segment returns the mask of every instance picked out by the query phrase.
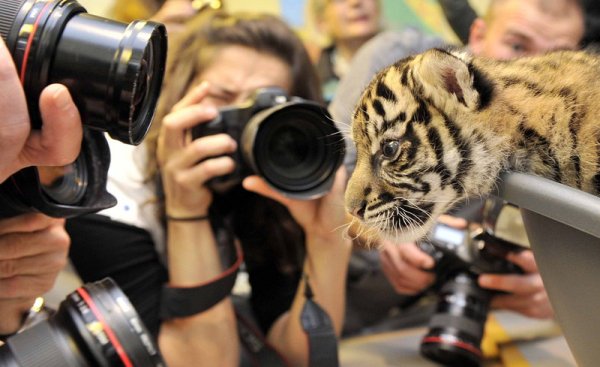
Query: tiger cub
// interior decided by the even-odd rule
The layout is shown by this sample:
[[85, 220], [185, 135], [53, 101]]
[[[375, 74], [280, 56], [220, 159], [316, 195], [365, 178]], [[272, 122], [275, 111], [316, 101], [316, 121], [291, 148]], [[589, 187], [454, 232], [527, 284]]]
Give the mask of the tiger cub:
[[357, 164], [348, 185], [345, 199], [347, 210], [364, 224], [400, 241], [413, 241], [425, 235], [438, 215], [448, 211], [455, 203], [469, 197], [486, 195], [491, 192], [501, 171], [509, 170], [539, 175], [594, 194], [600, 194], [600, 58], [584, 51], [557, 51], [540, 56], [508, 61], [498, 61], [474, 57], [461, 52], [434, 49], [402, 60], [380, 72], [364, 91], [353, 115], [352, 135], [357, 151]]

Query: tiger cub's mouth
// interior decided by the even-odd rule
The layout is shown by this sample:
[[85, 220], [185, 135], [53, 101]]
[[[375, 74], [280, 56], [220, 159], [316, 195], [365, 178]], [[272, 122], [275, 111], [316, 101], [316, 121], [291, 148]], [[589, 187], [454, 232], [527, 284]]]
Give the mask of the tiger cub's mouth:
[[429, 204], [413, 205], [402, 199], [394, 203], [394, 205], [382, 210], [382, 208], [375, 211], [367, 207], [365, 211], [365, 215], [362, 221], [367, 227], [371, 227], [377, 229], [383, 236], [403, 242], [407, 242], [414, 241], [424, 236], [433, 223], [433, 216], [434, 204]]

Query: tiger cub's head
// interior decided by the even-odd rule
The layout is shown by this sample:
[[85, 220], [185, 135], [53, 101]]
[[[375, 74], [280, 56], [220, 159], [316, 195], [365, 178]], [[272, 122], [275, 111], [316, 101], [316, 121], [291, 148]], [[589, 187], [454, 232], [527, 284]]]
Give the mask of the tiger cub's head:
[[486, 150], [478, 145], [483, 138], [465, 127], [464, 118], [486, 108], [492, 96], [492, 85], [473, 67], [469, 55], [433, 49], [421, 54], [401, 60], [380, 72], [363, 93], [354, 113], [352, 125], [352, 135], [357, 151], [357, 163], [348, 185], [345, 198], [347, 210], [368, 227], [375, 228], [385, 236], [401, 241], [413, 241], [425, 235], [437, 216], [447, 211], [454, 203], [478, 190], [476, 156]]

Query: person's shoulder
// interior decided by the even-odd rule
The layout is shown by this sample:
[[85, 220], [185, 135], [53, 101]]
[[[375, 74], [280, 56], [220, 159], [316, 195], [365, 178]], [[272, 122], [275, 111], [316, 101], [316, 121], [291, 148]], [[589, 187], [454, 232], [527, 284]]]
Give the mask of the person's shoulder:
[[444, 40], [436, 36], [430, 35], [415, 27], [406, 27], [401, 29], [384, 31], [375, 36], [360, 49], [356, 57], [361, 57], [372, 58], [376, 55], [384, 56], [387, 59], [392, 59], [397, 60], [412, 54], [418, 53], [430, 48], [444, 46], [445, 44]]

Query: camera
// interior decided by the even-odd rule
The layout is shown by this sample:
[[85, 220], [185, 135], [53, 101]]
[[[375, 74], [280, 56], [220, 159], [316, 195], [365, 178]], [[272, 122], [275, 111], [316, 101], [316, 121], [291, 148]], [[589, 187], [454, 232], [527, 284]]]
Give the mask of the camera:
[[135, 145], [143, 141], [152, 121], [163, 78], [166, 58], [166, 31], [162, 24], [144, 21], [136, 21], [126, 24], [91, 15], [75, 0], [3, 0], [0, 4], [0, 33], [12, 56], [26, 96], [32, 128], [40, 129], [42, 124], [38, 102], [43, 87], [53, 83], [60, 83], [67, 87], [77, 106], [84, 126], [84, 137], [80, 154], [74, 163], [63, 167], [32, 167], [19, 171], [0, 186], [0, 219], [31, 211], [40, 211], [50, 216], [67, 217], [93, 212], [115, 205], [116, 201], [105, 189], [110, 156], [104, 132], [124, 143]]
[[434, 259], [435, 265], [433, 270], [436, 274], [437, 280], [433, 287], [437, 293], [438, 299], [434, 313], [429, 322], [429, 330], [422, 340], [420, 348], [421, 354], [434, 361], [450, 366], [480, 366], [482, 357], [480, 346], [492, 296], [498, 292], [482, 288], [477, 284], [478, 275], [485, 273], [505, 274], [510, 273], [523, 273], [521, 268], [505, 259], [508, 253], [524, 250], [521, 246], [494, 236], [482, 229], [473, 231], [458, 229], [442, 224], [438, 224], [429, 232], [428, 241], [422, 241], [417, 245]]
[[99, 281], [86, 284], [68, 295], [61, 303], [56, 312], [48, 312], [49, 317], [35, 322], [29, 327], [7, 339], [5, 345], [0, 348], [0, 365], [10, 367], [43, 366], [47, 367], [82, 366], [119, 366], [162, 367], [166, 366], [152, 338], [126, 296], [109, 277]]
[[339, 131], [335, 126], [325, 107], [317, 103], [297, 97], [290, 97], [278, 87], [257, 89], [250, 98], [241, 104], [220, 109], [218, 117], [211, 121], [195, 126], [192, 130], [193, 139], [218, 133], [227, 133], [238, 142], [239, 148], [233, 157], [237, 164], [234, 173], [212, 179], [207, 184], [213, 191], [222, 193], [241, 182], [247, 175], [256, 174], [261, 176], [276, 190], [289, 197], [300, 199], [310, 199], [324, 195], [332, 186], [337, 168], [341, 165], [344, 154], [344, 143]]

